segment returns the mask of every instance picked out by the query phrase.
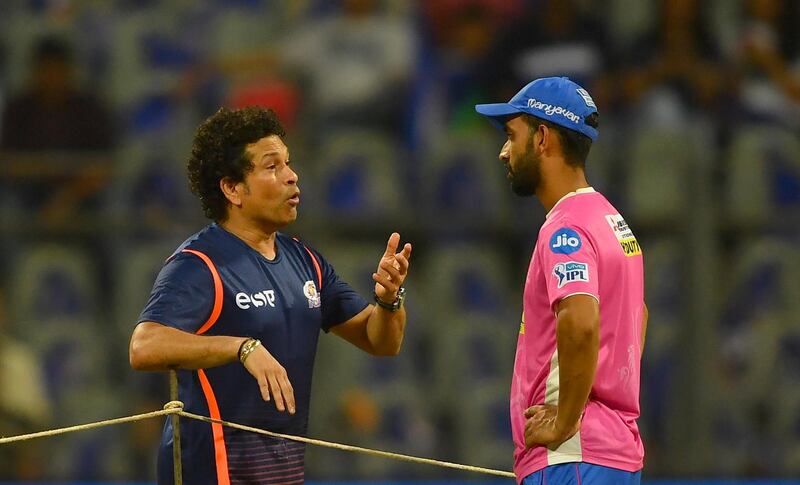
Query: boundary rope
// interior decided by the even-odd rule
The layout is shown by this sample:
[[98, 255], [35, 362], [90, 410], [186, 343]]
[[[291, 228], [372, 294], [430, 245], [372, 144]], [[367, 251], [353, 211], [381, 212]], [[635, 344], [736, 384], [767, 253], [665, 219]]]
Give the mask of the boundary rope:
[[291, 440], [324, 447], [398, 460], [425, 464], [471, 472], [510, 478], [516, 477], [511, 472], [420, 457], [366, 448], [299, 436], [277, 433], [236, 423], [220, 420], [183, 411], [183, 403], [179, 401], [171, 401], [165, 404], [164, 409], [158, 411], [67, 427], [16, 436], [0, 438], [0, 444], [4, 444], [93, 429], [101, 427], [138, 421], [168, 415], [181, 416], [209, 423], [215, 423], [233, 428], [273, 437]]
[[263, 435], [291, 440], [319, 446], [399, 460], [434, 465], [442, 467], [493, 475], [514, 478], [514, 474], [510, 472], [437, 460], [390, 452], [331, 442], [322, 440], [278, 433], [248, 426], [189, 413], [181, 410], [178, 415], [210, 423], [215, 423], [230, 427]]
[[112, 425], [121, 424], [143, 420], [168, 415], [177, 414], [181, 412], [183, 408], [183, 403], [176, 401], [171, 401], [166, 404], [162, 410], [147, 413], [83, 424], [33, 433], [9, 437], [4, 437], [0, 438], [0, 444], [4, 444], [35, 439], [88, 430]]

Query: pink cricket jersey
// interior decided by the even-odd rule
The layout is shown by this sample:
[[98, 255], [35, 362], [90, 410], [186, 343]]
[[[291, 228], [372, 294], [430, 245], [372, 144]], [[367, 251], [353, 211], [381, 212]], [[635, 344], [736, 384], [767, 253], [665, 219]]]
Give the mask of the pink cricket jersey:
[[[623, 218], [604, 196], [588, 187], [566, 195], [553, 207], [540, 231], [530, 264], [525, 284], [523, 318], [517, 345], [510, 406], [513, 439], [515, 444], [514, 469], [519, 483], [528, 475], [548, 465], [571, 462], [586, 462], [634, 472], [642, 468], [644, 451], [636, 421], [639, 415], [641, 332], [644, 300], [643, 263], [640, 246]], [[575, 294], [590, 295], [598, 300], [600, 311], [598, 364], [595, 378], [584, 413], [580, 431], [554, 451], [539, 446], [526, 450], [524, 440], [525, 410], [534, 404], [558, 404], [559, 382], [555, 308], [560, 300]]]

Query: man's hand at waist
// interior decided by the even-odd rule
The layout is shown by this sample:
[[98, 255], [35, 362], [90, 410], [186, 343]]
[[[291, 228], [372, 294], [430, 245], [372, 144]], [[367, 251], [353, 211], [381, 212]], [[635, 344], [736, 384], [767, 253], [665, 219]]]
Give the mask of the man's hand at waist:
[[555, 450], [579, 431], [581, 423], [580, 419], [574, 423], [562, 423], [558, 418], [558, 407], [554, 405], [547, 405], [543, 404], [533, 406], [527, 409], [524, 414], [526, 419], [525, 429], [524, 433], [526, 448], [531, 448], [535, 446], [545, 446], [551, 450]]

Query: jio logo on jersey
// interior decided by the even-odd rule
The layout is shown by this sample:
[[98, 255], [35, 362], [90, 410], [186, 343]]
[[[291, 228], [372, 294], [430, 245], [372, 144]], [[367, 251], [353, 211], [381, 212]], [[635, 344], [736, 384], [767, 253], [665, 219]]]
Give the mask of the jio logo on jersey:
[[553, 269], [553, 274], [558, 280], [558, 288], [560, 288], [567, 284], [580, 281], [585, 282], [589, 281], [588, 269], [587, 264], [578, 262], [563, 262], [555, 265]]
[[581, 238], [577, 232], [569, 228], [561, 228], [553, 234], [550, 240], [550, 248], [554, 253], [563, 254], [570, 254], [576, 252], [581, 248], [582, 244]]

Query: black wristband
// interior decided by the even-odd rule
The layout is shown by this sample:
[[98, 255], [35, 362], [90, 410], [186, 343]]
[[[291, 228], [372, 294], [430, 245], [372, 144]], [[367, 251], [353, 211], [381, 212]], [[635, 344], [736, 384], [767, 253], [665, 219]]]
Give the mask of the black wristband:
[[402, 306], [405, 298], [405, 288], [401, 286], [398, 290], [397, 297], [393, 303], [387, 303], [382, 301], [375, 293], [374, 298], [375, 303], [380, 307], [390, 312], [395, 312], [399, 310]]

